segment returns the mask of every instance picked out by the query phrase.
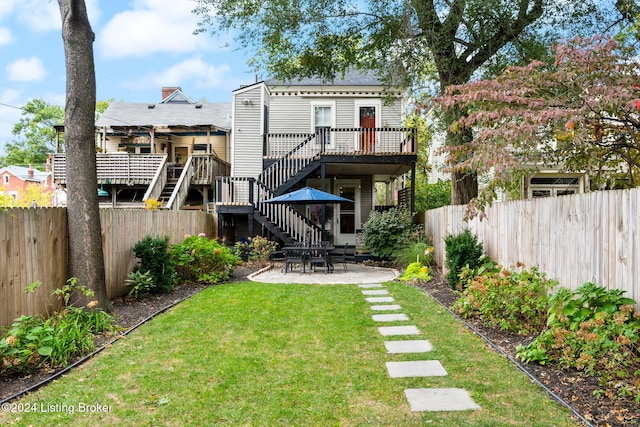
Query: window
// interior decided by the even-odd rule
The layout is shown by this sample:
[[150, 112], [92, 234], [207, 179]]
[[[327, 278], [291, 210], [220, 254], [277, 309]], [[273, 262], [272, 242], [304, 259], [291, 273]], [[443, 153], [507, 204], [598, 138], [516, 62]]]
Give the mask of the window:
[[333, 105], [313, 105], [313, 132], [318, 134], [317, 142], [322, 143], [326, 146], [331, 144], [332, 141], [330, 129], [334, 126], [334, 122]]
[[9, 182], [9, 175], [3, 175], [3, 180], [4, 184], [8, 184]]

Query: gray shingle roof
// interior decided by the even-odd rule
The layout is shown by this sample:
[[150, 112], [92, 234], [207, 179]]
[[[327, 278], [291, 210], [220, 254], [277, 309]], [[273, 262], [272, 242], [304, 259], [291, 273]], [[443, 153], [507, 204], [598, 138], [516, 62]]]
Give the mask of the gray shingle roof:
[[23, 180], [31, 180], [40, 182], [45, 180], [52, 172], [43, 172], [33, 168], [34, 175], [33, 179], [29, 177], [29, 168], [18, 166], [10, 165], [0, 169], [0, 174], [6, 171]]
[[336, 76], [332, 83], [320, 78], [305, 78], [297, 80], [292, 80], [284, 82], [275, 80], [267, 80], [266, 83], [270, 86], [280, 85], [281, 86], [317, 86], [321, 85], [344, 86], [381, 86], [384, 84], [380, 78], [371, 70], [350, 70], [345, 73], [344, 78], [340, 72]]
[[147, 103], [112, 103], [100, 116], [96, 123], [97, 127], [156, 126], [214, 126], [227, 130], [231, 130], [231, 119], [232, 103], [198, 103], [194, 104], [180, 103], [151, 104]]

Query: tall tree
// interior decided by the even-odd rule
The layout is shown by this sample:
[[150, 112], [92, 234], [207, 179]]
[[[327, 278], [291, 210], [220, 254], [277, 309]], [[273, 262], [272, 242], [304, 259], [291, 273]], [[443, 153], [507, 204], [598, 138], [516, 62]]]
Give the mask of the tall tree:
[[42, 99], [32, 99], [22, 108], [23, 112], [19, 121], [13, 126], [12, 134], [17, 137], [16, 141], [7, 144], [6, 155], [0, 158], [0, 165], [4, 166], [13, 165], [25, 166], [32, 165], [40, 169], [44, 169], [48, 154], [56, 150], [54, 125], [62, 124], [64, 117], [64, 111], [62, 107], [50, 104]]
[[69, 275], [78, 279], [79, 283], [93, 290], [101, 308], [107, 311], [111, 308], [106, 289], [98, 198], [96, 188], [97, 182], [95, 140], [96, 85], [93, 49], [94, 34], [90, 25], [84, 0], [58, 0], [62, 21], [62, 34], [64, 45], [67, 78], [65, 112], [65, 131], [67, 187], [68, 192], [67, 205], [69, 244]]
[[[197, 6], [194, 12], [202, 18], [198, 31], [236, 30], [241, 48], [258, 51], [252, 63], [259, 69], [278, 79], [317, 76], [329, 79], [351, 67], [380, 70], [388, 83], [405, 87], [424, 88], [431, 78], [438, 82], [438, 90], [470, 81], [474, 75], [499, 71], [506, 65], [543, 57], [550, 41], [566, 35], [609, 31], [628, 15], [629, 5], [635, 5], [635, 0], [588, 0], [569, 2], [553, 0], [412, 0], [347, 2], [340, 0], [301, 0], [293, 2], [286, 0], [245, 1], [227, 0], [196, 0]], [[452, 173], [453, 204], [466, 203], [477, 195], [477, 176], [473, 171]], [[465, 145], [473, 136], [468, 129], [455, 133], [447, 132], [448, 145]], [[446, 126], [465, 114], [465, 110], [451, 110], [444, 118]]]
[[[640, 121], [638, 113], [640, 108], [640, 64], [634, 51], [612, 40], [597, 38], [579, 39], [554, 46], [555, 60], [551, 65], [536, 61], [526, 66], [511, 67], [495, 79], [477, 81], [458, 86], [451, 86], [446, 94], [436, 101], [445, 108], [466, 110], [468, 114], [452, 124], [452, 130], [475, 128], [473, 141], [464, 146], [451, 146], [446, 148], [450, 156], [454, 158], [460, 171], [475, 170], [488, 174], [489, 183], [487, 190], [507, 187], [513, 177], [534, 171], [538, 167], [551, 166], [574, 172], [588, 172], [596, 187], [631, 187], [640, 185]], [[489, 194], [480, 200], [490, 200]]]

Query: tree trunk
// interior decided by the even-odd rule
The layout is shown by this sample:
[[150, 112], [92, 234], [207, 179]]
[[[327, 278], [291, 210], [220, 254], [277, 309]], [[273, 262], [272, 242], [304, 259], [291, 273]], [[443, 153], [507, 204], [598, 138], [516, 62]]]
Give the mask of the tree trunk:
[[[78, 284], [93, 290], [99, 307], [107, 311], [112, 308], [107, 296], [97, 189], [97, 181], [95, 149], [95, 125], [96, 85], [93, 52], [93, 42], [95, 37], [89, 22], [84, 0], [59, 0], [66, 65], [66, 74], [65, 137], [68, 202], [67, 206], [69, 245], [69, 276], [78, 278]], [[88, 299], [82, 298], [79, 303], [85, 304]]]
[[[470, 170], [456, 170], [455, 164], [450, 164], [453, 169], [451, 176], [451, 182], [452, 188], [451, 201], [452, 205], [461, 205], [466, 204], [478, 196], [478, 181], [477, 172]], [[459, 127], [454, 133], [449, 127], [457, 120], [465, 115], [467, 111], [463, 111], [456, 107], [447, 111], [443, 117], [447, 130], [445, 141], [448, 146], [463, 146], [469, 143], [473, 138], [473, 133], [472, 129]]]

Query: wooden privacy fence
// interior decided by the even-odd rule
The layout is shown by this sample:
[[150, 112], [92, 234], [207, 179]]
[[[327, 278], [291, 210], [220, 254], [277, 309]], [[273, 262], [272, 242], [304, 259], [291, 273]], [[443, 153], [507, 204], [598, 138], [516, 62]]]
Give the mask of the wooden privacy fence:
[[640, 301], [640, 188], [630, 190], [602, 191], [576, 195], [497, 203], [486, 209], [486, 219], [475, 218], [469, 222], [464, 221], [465, 206], [449, 206], [425, 212], [423, 219], [426, 234], [432, 237], [435, 248], [435, 262], [442, 267], [445, 258], [444, 237], [448, 234], [456, 234], [468, 227], [483, 243], [485, 252], [494, 260], [505, 266], [515, 265], [519, 261], [529, 267], [536, 266], [550, 278], [557, 279], [562, 287], [574, 289], [589, 281], [608, 288], [626, 290], [625, 296]]
[[[20, 208], [0, 211], [0, 327], [7, 326], [20, 315], [45, 314], [57, 309], [57, 300], [51, 296], [53, 290], [65, 283], [67, 276], [67, 222], [66, 208], [44, 208], [30, 209]], [[137, 262], [132, 247], [145, 236], [168, 236], [170, 244], [183, 242], [185, 234], [205, 233], [209, 237], [215, 236], [217, 228], [214, 216], [202, 212], [188, 211], [100, 209], [107, 292], [111, 299], [128, 293], [124, 281]], [[26, 286], [38, 280], [42, 283], [35, 293], [24, 293]]]

